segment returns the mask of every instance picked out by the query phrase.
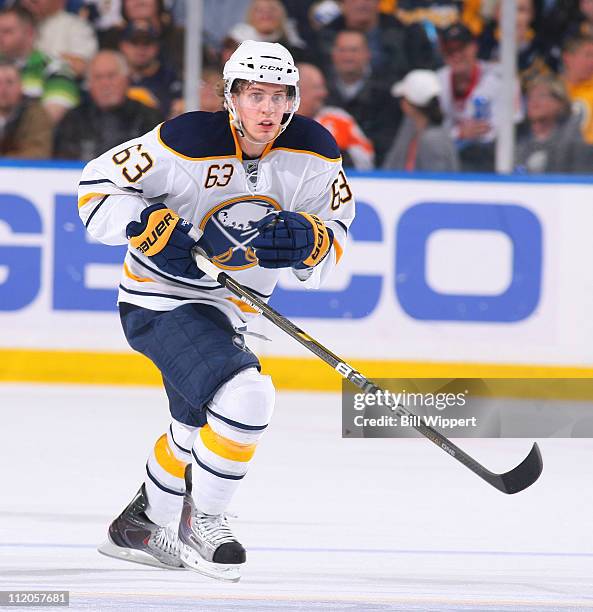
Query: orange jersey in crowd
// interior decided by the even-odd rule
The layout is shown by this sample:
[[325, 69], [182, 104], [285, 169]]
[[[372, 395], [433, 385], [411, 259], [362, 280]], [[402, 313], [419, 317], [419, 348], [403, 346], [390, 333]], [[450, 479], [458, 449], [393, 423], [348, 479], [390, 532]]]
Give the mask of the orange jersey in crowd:
[[575, 84], [571, 84], [565, 81], [566, 90], [572, 102], [574, 113], [581, 117], [581, 128], [584, 140], [589, 144], [593, 144], [593, 78], [587, 81]]
[[374, 148], [372, 142], [368, 139], [352, 116], [341, 108], [328, 106], [322, 108], [315, 118], [321, 124], [330, 132], [336, 141], [339, 148], [342, 153], [347, 153], [352, 161], [354, 168], [361, 170], [368, 170], [374, 168]]

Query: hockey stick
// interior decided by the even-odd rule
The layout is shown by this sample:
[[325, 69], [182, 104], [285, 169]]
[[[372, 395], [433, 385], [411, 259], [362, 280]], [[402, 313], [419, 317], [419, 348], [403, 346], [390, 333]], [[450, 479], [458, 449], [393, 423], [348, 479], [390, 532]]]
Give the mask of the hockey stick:
[[[374, 394], [381, 389], [286, 318], [224, 272], [221, 271], [197, 250], [193, 251], [197, 266], [212, 278], [259, 312], [266, 318], [332, 367], [342, 376], [366, 393]], [[534, 443], [528, 455], [518, 466], [507, 472], [500, 474], [491, 472], [435, 429], [423, 423], [421, 419], [411, 419], [412, 426], [423, 435], [492, 486], [505, 493], [512, 494], [524, 490], [537, 480], [543, 470], [543, 463], [538, 444]], [[416, 416], [399, 404], [394, 411], [398, 416]]]

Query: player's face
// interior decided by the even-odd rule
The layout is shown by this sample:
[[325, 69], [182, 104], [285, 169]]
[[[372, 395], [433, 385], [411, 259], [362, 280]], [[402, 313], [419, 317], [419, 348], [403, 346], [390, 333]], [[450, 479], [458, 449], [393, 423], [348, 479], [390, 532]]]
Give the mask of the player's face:
[[265, 83], [253, 83], [237, 95], [233, 96], [234, 103], [244, 129], [253, 140], [259, 142], [266, 142], [275, 137], [281, 125], [283, 115], [289, 111], [290, 103], [285, 85], [277, 85]]

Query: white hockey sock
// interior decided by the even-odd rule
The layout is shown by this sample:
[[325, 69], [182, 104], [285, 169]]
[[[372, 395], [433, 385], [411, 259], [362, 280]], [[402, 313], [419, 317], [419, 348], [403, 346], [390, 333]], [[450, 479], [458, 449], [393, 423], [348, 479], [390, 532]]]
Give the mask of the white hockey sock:
[[200, 429], [192, 448], [192, 494], [197, 508], [202, 512], [209, 514], [221, 514], [226, 510], [233, 495], [247, 472], [258, 442], [270, 421], [274, 404], [274, 390], [269, 376], [262, 376], [254, 367], [241, 372], [220, 388], [208, 406], [207, 413], [208, 424]]
[[200, 433], [197, 437], [192, 450], [192, 492], [197, 508], [201, 511], [208, 514], [220, 514], [225, 511], [240, 482], [247, 472], [250, 461], [256, 449], [256, 443], [248, 444], [241, 444], [222, 436], [214, 431], [208, 424], [200, 429]]
[[178, 521], [181, 513], [185, 488], [184, 473], [185, 467], [191, 460], [191, 454], [190, 450], [193, 439], [197, 433], [197, 428], [190, 427], [173, 420], [167, 434], [162, 435], [155, 444], [146, 464], [147, 477], [145, 481], [145, 485], [148, 502], [146, 513], [150, 520], [159, 525], [165, 526], [172, 522]]

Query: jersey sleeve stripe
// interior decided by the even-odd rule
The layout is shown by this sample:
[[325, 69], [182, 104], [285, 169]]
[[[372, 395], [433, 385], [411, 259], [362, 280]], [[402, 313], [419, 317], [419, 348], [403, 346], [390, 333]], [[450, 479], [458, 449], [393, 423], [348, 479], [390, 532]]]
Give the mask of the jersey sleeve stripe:
[[342, 227], [346, 234], [348, 234], [348, 227], [342, 222], [338, 220], [332, 219], [331, 221], [337, 224], [341, 227]]
[[136, 295], [145, 296], [164, 298], [182, 301], [192, 300], [196, 298], [192, 297], [188, 297], [180, 296], [169, 294], [150, 292], [139, 291], [130, 289], [120, 284], [119, 287], [122, 290], [127, 293]]
[[100, 184], [109, 183], [113, 184], [112, 180], [106, 179], [96, 179], [94, 180], [87, 180], [81, 181], [80, 180], [79, 185], [89, 185]]
[[154, 282], [154, 280], [146, 277], [141, 277], [133, 274], [129, 269], [126, 263], [125, 262], [123, 267], [125, 275], [131, 279], [136, 281], [137, 282]]
[[170, 282], [186, 287], [194, 289], [205, 290], [217, 290], [222, 288], [222, 285], [218, 284], [214, 286], [206, 286], [193, 284], [186, 282], [180, 280], [156, 270], [147, 265], [137, 257], [129, 251], [129, 254], [134, 261], [138, 264], [152, 273], [165, 279]]
[[94, 180], [87, 180], [79, 182], [79, 186], [87, 185], [106, 184], [113, 184], [116, 188], [134, 192], [137, 193], [143, 193], [142, 189], [126, 186], [121, 186], [117, 185], [112, 181], [108, 179], [98, 179]]
[[91, 221], [96, 213], [109, 196], [110, 195], [105, 195], [97, 205], [92, 211], [87, 219], [85, 223], [85, 228], [88, 228]]
[[334, 238], [333, 245], [335, 250], [335, 254], [336, 264], [338, 264], [343, 254], [343, 248], [338, 241]]
[[78, 199], [78, 209], [82, 208], [83, 207], [87, 204], [88, 204], [90, 200], [98, 198], [102, 198], [108, 194], [101, 193], [97, 193], [94, 192], [86, 194]]

